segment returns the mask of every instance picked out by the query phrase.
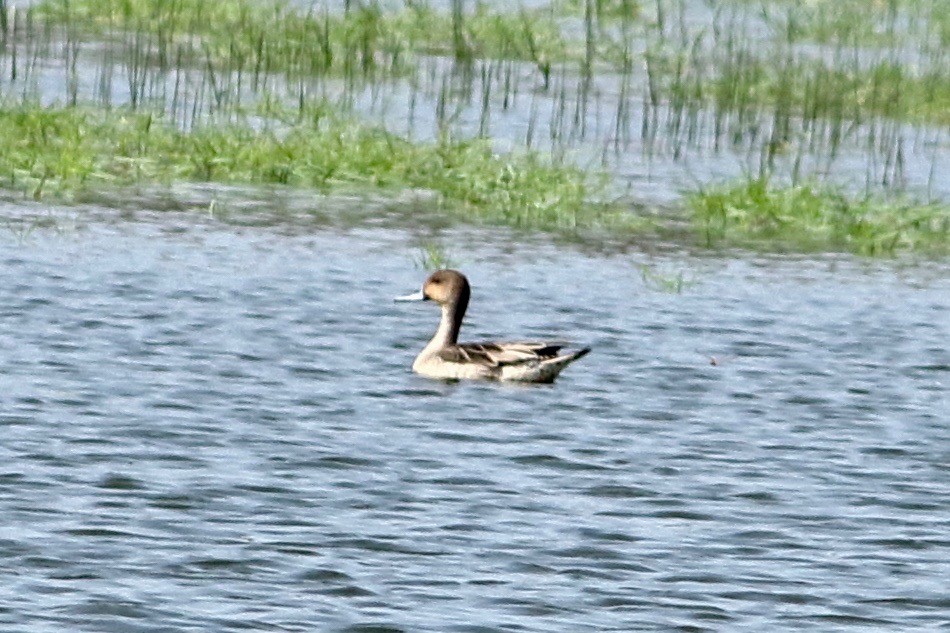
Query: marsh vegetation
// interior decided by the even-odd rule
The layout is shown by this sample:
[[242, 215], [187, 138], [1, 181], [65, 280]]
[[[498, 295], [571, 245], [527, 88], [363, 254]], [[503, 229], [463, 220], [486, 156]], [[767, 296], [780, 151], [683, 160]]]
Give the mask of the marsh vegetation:
[[[736, 244], [761, 248], [843, 249], [872, 255], [911, 251], [940, 254], [950, 250], [950, 184], [945, 182], [950, 133], [950, 2], [944, 0], [814, 3], [669, 0], [558, 0], [522, 8], [457, 0], [440, 4], [416, 0], [347, 2], [342, 6], [273, 1], [44, 0], [24, 9], [0, 2], [0, 183], [33, 198], [72, 198], [84, 190], [186, 180], [305, 187], [318, 194], [336, 189], [427, 190], [446, 217], [613, 240], [648, 233], [695, 240], [697, 244]], [[667, 230], [691, 222], [694, 231]]]

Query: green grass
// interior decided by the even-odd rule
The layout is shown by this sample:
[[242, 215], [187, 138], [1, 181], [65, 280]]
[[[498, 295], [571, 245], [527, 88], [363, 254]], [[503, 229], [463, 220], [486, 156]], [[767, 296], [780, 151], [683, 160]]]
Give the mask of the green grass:
[[451, 13], [433, 9], [421, 1], [408, 1], [400, 9], [384, 10], [376, 2], [354, 2], [348, 12], [309, 10], [282, 0], [221, 0], [213, 3], [202, 0], [43, 0], [33, 12], [43, 23], [65, 25], [78, 33], [89, 32], [99, 36], [119, 38], [127, 34], [152, 36], [156, 61], [180, 60], [212, 64], [218, 67], [259, 72], [287, 72], [303, 76], [381, 71], [398, 74], [414, 70], [413, 55], [420, 53], [450, 54], [458, 57], [527, 60], [540, 64], [569, 58], [573, 53], [552, 12], [539, 9], [514, 12], [495, 12], [479, 2], [474, 11], [465, 14], [457, 31]]
[[[641, 17], [642, 11], [641, 0], [593, 0], [591, 7], [595, 19], [605, 22], [612, 22], [620, 20], [635, 20]], [[587, 0], [554, 0], [553, 5], [557, 11], [569, 15], [584, 17], [587, 10]]]
[[765, 4], [766, 14], [776, 13], [771, 5], [785, 5], [780, 13], [781, 35], [795, 41], [810, 41], [824, 44], [875, 47], [907, 47], [925, 50], [950, 44], [950, 7], [945, 0], [820, 0], [804, 3], [785, 0], [774, 0]]
[[[498, 156], [486, 141], [442, 139], [431, 143], [416, 143], [346, 117], [324, 105], [293, 112], [269, 110], [266, 126], [237, 123], [199, 126], [185, 132], [152, 114], [77, 108], [21, 107], [0, 109], [0, 185], [39, 199], [46, 197], [66, 199], [84, 192], [142, 184], [159, 184], [183, 180], [251, 184], [279, 184], [322, 191], [363, 189], [384, 190], [424, 189], [436, 192], [440, 209], [458, 220], [564, 233], [599, 234], [613, 239], [647, 229], [642, 218], [613, 204], [597, 203], [600, 183], [582, 169], [553, 163], [532, 152]], [[816, 249], [841, 249], [874, 255], [908, 251], [950, 253], [950, 206], [848, 196], [837, 190], [814, 184], [779, 187], [760, 177], [737, 184], [706, 188], [685, 197], [695, 225], [710, 245], [720, 243], [793, 245]]]
[[737, 244], [775, 244], [817, 249], [841, 249], [868, 255], [888, 255], [903, 251], [950, 253], [950, 206], [943, 204], [925, 204], [904, 200], [891, 201], [873, 197], [855, 198], [827, 186], [808, 184], [783, 187], [772, 185], [766, 178], [755, 178], [735, 184], [707, 188], [688, 195], [686, 201], [693, 215], [694, 224], [710, 245], [722, 242]]
[[[634, 62], [629, 43], [615, 39], [639, 36], [589, 28], [590, 43], [576, 28], [573, 37], [564, 35], [560, 17], [565, 9], [584, 12], [587, 0], [563, 0], [556, 9], [497, 10], [479, 2], [456, 23], [451, 12], [434, 9], [421, 0], [406, 0], [398, 8], [384, 10], [373, 1], [356, 2], [348, 12], [307, 10], [282, 0], [42, 0], [32, 12], [40, 23], [65, 25], [79, 37], [87, 35], [124, 42], [129, 56], [166, 69], [184, 65], [231, 70], [250, 76], [253, 87], [270, 73], [284, 73], [293, 78], [357, 75], [376, 79], [418, 72], [418, 54], [434, 54], [473, 59], [529, 60], [548, 81], [557, 63], [607, 61], [629, 68]], [[784, 116], [860, 121], [876, 116], [897, 120], [942, 125], [950, 124], [950, 68], [945, 51], [922, 68], [894, 61], [894, 55], [869, 67], [859, 67], [841, 47], [834, 63], [803, 59], [781, 44], [776, 52], [766, 45], [750, 49], [742, 34], [727, 23], [716, 26], [714, 39], [708, 32], [654, 42], [647, 57], [651, 100], [692, 108], [712, 106], [725, 111], [780, 105]], [[846, 3], [855, 18], [842, 21], [826, 4], [798, 8], [773, 20], [776, 41], [797, 40], [808, 34], [820, 39], [835, 39], [840, 47], [850, 46], [860, 28], [877, 33], [891, 3], [875, 3], [865, 11], [853, 0]], [[591, 20], [597, 21], [621, 14], [639, 25], [639, 4], [633, 0], [593, 0]], [[920, 0], [903, 0], [904, 5], [915, 7], [916, 28], [929, 32], [946, 29], [944, 13]]]
[[665, 271], [655, 266], [644, 265], [640, 267], [641, 279], [646, 287], [656, 291], [677, 294], [681, 294], [684, 290], [697, 284], [699, 282], [689, 276], [682, 270], [671, 272]]
[[712, 106], [721, 111], [737, 111], [764, 106], [776, 107], [783, 117], [796, 116], [808, 120], [865, 121], [873, 117], [927, 124], [950, 125], [950, 72], [945, 68], [919, 70], [885, 60], [863, 68], [830, 65], [820, 61], [770, 57], [745, 51], [728, 51], [719, 58], [660, 49], [648, 54], [648, 65], [652, 76], [651, 87], [659, 97], [679, 107]]
[[400, 189], [425, 189], [437, 192], [445, 210], [463, 220], [546, 230], [570, 231], [624, 225], [625, 219], [615, 206], [596, 203], [593, 198], [599, 186], [583, 169], [555, 164], [535, 153], [495, 154], [487, 141], [443, 139], [433, 143], [416, 143], [341, 115], [322, 105], [294, 113], [270, 111], [271, 123], [263, 128], [241, 123], [203, 125], [186, 132], [173, 127], [160, 117], [148, 114], [76, 108], [22, 107], [0, 109], [0, 186], [23, 191], [37, 199], [47, 196], [66, 198], [85, 190], [145, 183], [164, 183], [179, 180], [258, 184], [281, 184], [325, 190], [345, 188]]
[[[718, 7], [711, 28], [687, 30], [658, 27], [648, 32], [646, 57], [648, 102], [652, 106], [668, 105], [681, 120], [702, 120], [702, 112], [713, 109], [718, 135], [723, 124], [730, 124], [729, 135], [737, 137], [737, 143], [753, 137], [747, 132], [761, 126], [754, 121], [772, 119], [781, 137], [783, 130], [831, 125], [829, 138], [837, 140], [856, 131], [852, 124], [905, 122], [925, 126], [947, 126], [950, 119], [950, 0], [816, 0], [806, 3], [783, 0], [733, 0]], [[767, 143], [790, 140], [769, 138]]]
[[419, 246], [418, 255], [414, 258], [414, 262], [417, 268], [427, 272], [431, 272], [439, 269], [454, 268], [458, 266], [457, 262], [449, 253], [448, 249], [441, 243], [437, 241], [429, 240], [424, 242]]
[[[534, 229], [626, 236], [654, 227], [646, 216], [597, 201], [607, 180], [527, 150], [498, 156], [488, 140], [458, 139], [444, 133], [437, 142], [417, 143], [340, 113], [364, 83], [346, 81], [340, 108], [305, 103], [325, 85], [309, 78], [358, 75], [378, 87], [392, 77], [420, 73], [420, 56], [434, 54], [469, 62], [479, 59], [525, 60], [542, 72], [552, 105], [552, 138], [562, 152], [561, 136], [583, 138], [587, 107], [590, 74], [612, 59], [621, 71], [621, 102], [641, 98], [646, 106], [641, 128], [649, 146], [680, 148], [680, 141], [725, 143], [762, 156], [762, 174], [775, 167], [775, 155], [834, 158], [843, 143], [855, 140], [866, 126], [884, 148], [858, 151], [884, 153], [904, 122], [940, 129], [950, 124], [950, 65], [944, 64], [950, 21], [938, 7], [949, 0], [874, 0], [863, 13], [858, 0], [844, 0], [854, 19], [841, 20], [826, 0], [790, 8], [776, 0], [763, 15], [774, 28], [771, 42], [751, 39], [748, 23], [717, 10], [712, 27], [692, 30], [677, 23], [674, 3], [610, 0], [559, 0], [546, 9], [492, 9], [482, 3], [464, 3], [465, 13], [431, 8], [424, 0], [407, 0], [383, 9], [372, 0], [351, 3], [351, 10], [329, 12], [279, 0], [42, 0], [20, 24], [34, 25], [19, 37], [39, 43], [20, 67], [39, 67], [37, 57], [90, 39], [111, 43], [98, 74], [105, 83], [116, 64], [125, 64], [133, 92], [158, 85], [155, 99], [132, 100], [133, 109], [166, 107], [167, 70], [190, 68], [202, 76], [199, 90], [176, 79], [170, 117], [143, 111], [22, 106], [0, 109], [0, 184], [36, 196], [70, 197], [80, 191], [182, 180], [284, 185], [321, 190], [346, 188], [423, 189], [436, 192], [439, 207], [456, 219]], [[781, 188], [760, 179], [733, 185], [711, 186], [685, 200], [708, 241], [777, 243], [874, 253], [947, 250], [947, 207], [886, 198], [854, 198], [818, 184]], [[443, 86], [438, 99], [458, 100], [457, 108], [470, 106], [471, 91], [453, 89], [467, 74], [428, 66], [433, 78], [414, 77], [419, 86]], [[487, 63], [468, 80], [481, 81], [483, 117], [488, 122], [493, 90], [516, 91], [498, 70], [518, 66]], [[262, 93], [299, 99], [298, 106], [246, 110]], [[642, 44], [648, 49], [642, 96], [634, 84]], [[624, 113], [618, 109], [616, 134], [632, 133]], [[822, 42], [822, 54], [797, 43], [805, 39]], [[168, 120], [190, 120], [193, 128], [181, 130]], [[893, 8], [914, 18], [907, 22], [894, 18]], [[863, 48], [880, 33], [872, 56]], [[913, 33], [925, 36], [915, 48]], [[913, 53], [921, 64], [904, 62]]]

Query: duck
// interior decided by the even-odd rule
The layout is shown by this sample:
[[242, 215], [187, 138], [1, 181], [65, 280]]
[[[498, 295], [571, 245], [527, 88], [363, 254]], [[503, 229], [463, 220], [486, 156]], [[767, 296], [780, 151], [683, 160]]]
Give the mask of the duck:
[[435, 334], [414, 360], [411, 370], [423, 376], [445, 380], [477, 379], [529, 383], [552, 383], [565, 367], [589, 353], [592, 348], [568, 349], [566, 342], [556, 341], [494, 342], [458, 343], [458, 336], [471, 294], [471, 287], [466, 277], [458, 270], [442, 269], [434, 272], [426, 279], [420, 291], [406, 296], [396, 297], [395, 301], [431, 301], [441, 306], [441, 320]]

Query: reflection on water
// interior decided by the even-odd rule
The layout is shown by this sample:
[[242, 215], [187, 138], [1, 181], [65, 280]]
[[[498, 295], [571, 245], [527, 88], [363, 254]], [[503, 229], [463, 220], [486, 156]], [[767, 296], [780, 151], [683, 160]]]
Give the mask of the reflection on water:
[[[657, 630], [924, 629], [946, 625], [950, 481], [948, 272], [945, 262], [913, 266], [836, 257], [789, 259], [696, 257], [687, 253], [596, 255], [474, 231], [442, 234], [475, 286], [467, 337], [564, 335], [595, 348], [552, 387], [446, 384], [415, 377], [407, 368], [438, 319], [429, 305], [393, 305], [390, 298], [422, 281], [403, 230], [326, 228], [296, 223], [249, 228], [187, 213], [74, 223], [67, 229], [0, 235], [0, 571], [0, 625], [8, 631], [82, 630], [487, 631]], [[697, 282], [678, 294], [661, 292], [643, 281], [642, 265], [686, 273]]]

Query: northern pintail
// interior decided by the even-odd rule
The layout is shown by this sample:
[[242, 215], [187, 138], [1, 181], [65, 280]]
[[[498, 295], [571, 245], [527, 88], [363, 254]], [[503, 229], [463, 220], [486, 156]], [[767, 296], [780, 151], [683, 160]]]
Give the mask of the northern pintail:
[[445, 269], [437, 271], [430, 275], [419, 292], [402, 297], [396, 297], [396, 301], [419, 301], [430, 300], [439, 304], [442, 311], [441, 321], [435, 335], [416, 358], [412, 366], [413, 371], [428, 377], [442, 379], [483, 379], [507, 381], [550, 383], [569, 364], [590, 352], [589, 347], [561, 352], [565, 344], [560, 342], [490, 342], [459, 344], [457, 340], [462, 321], [470, 298], [470, 286], [465, 276], [458, 271]]

